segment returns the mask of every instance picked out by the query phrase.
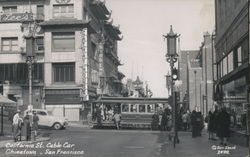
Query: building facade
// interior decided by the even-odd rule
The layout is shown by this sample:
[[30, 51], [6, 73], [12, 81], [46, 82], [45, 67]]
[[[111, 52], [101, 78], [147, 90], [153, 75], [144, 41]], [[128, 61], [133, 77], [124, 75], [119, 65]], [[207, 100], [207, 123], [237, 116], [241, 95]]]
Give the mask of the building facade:
[[217, 102], [219, 107], [221, 106], [225, 106], [229, 108], [229, 111], [232, 117], [231, 124], [231, 129], [232, 133], [230, 139], [235, 142], [241, 144], [246, 145], [248, 136], [246, 130], [246, 114], [248, 101], [247, 98], [247, 93], [249, 82], [249, 23], [248, 25], [249, 17], [249, 4], [248, 0], [233, 0], [229, 1], [225, 0], [216, 0], [215, 3], [216, 27], [215, 35], [216, 35], [214, 43], [215, 45], [216, 62], [215, 63], [217, 67], [217, 79], [215, 83], [215, 99]]
[[184, 50], [180, 51], [179, 61], [178, 66], [179, 64], [179, 77], [182, 83], [180, 90], [180, 101], [185, 109], [192, 110], [200, 111], [205, 116], [207, 115], [208, 111], [212, 109], [213, 103], [213, 79], [212, 58], [213, 60], [212, 53], [212, 46], [213, 48], [211, 35], [205, 32], [204, 36], [204, 40], [201, 45], [199, 50]]
[[[179, 78], [182, 82], [182, 84], [180, 90], [180, 100], [183, 104], [184, 108], [192, 111], [193, 110], [198, 110], [200, 106], [200, 99], [199, 93], [200, 87], [200, 83], [199, 81], [201, 73], [201, 68], [199, 62], [198, 56], [199, 52], [198, 50], [181, 50], [179, 56], [179, 61], [178, 65], [180, 66], [178, 67], [179, 73]], [[196, 71], [196, 74], [193, 72]]]
[[[97, 0], [33, 0], [27, 1], [7, 0], [0, 2], [1, 19], [0, 24], [1, 39], [0, 68], [1, 73], [0, 80], [3, 87], [3, 93], [10, 98], [18, 97], [23, 103], [23, 108], [26, 108], [28, 103], [28, 70], [26, 61], [29, 50], [33, 50], [35, 56], [35, 60], [32, 70], [32, 88], [32, 104], [34, 108], [44, 108], [51, 112], [55, 115], [68, 117], [69, 120], [76, 121], [86, 118], [87, 113], [91, 110], [91, 102], [104, 94], [108, 96], [117, 96], [121, 94], [122, 85], [121, 80], [124, 76], [118, 69], [120, 62], [117, 52], [117, 41], [121, 40], [121, 34], [119, 27], [113, 26], [111, 18], [111, 13], [107, 8], [104, 2]], [[28, 35], [32, 31], [35, 37], [31, 45], [28, 45], [24, 37]]]
[[200, 64], [202, 72], [202, 81], [200, 82], [201, 84], [201, 112], [202, 112], [204, 116], [208, 115], [208, 112], [213, 109], [214, 104], [213, 97], [213, 52], [212, 35], [211, 35], [207, 32], [205, 32], [203, 36], [204, 38], [204, 39], [200, 47], [198, 57], [200, 61]]

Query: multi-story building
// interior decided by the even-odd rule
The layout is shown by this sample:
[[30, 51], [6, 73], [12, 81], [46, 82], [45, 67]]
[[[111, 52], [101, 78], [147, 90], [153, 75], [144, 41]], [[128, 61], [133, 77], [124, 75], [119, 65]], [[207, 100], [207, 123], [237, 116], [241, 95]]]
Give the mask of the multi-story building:
[[[2, 0], [0, 3], [0, 31], [1, 35], [0, 44], [0, 72], [1, 70], [0, 80], [3, 87], [3, 93], [11, 99], [18, 95], [23, 102], [24, 109], [28, 103], [28, 70], [26, 62], [27, 54], [30, 49], [34, 49], [35, 60], [32, 71], [33, 80], [32, 97], [32, 104], [34, 108], [45, 108], [56, 115], [68, 117], [71, 120], [79, 120], [85, 117], [88, 112], [91, 111], [91, 102], [96, 99], [101, 95], [115, 96], [121, 94], [121, 79], [125, 76], [117, 70], [120, 63], [117, 53], [117, 41], [121, 40], [121, 33], [118, 27], [114, 26], [110, 19], [111, 13], [107, 8], [104, 2], [97, 0], [33, 0], [26, 1], [14, 0]], [[36, 38], [31, 45], [27, 44], [25, 37], [32, 31]]]
[[[197, 50], [181, 50], [179, 56], [179, 61], [178, 65], [180, 66], [178, 67], [179, 73], [179, 78], [182, 82], [182, 84], [180, 90], [180, 100], [182, 103], [184, 108], [192, 111], [193, 110], [198, 110], [201, 104], [197, 101], [200, 101], [199, 91], [200, 89], [200, 82], [199, 82], [201, 70], [198, 57], [199, 51]], [[194, 71], [196, 71], [196, 74], [194, 74]]]
[[246, 111], [248, 102], [247, 99], [247, 92], [249, 84], [249, 22], [249, 1], [247, 0], [215, 0], [215, 7], [216, 27], [215, 36], [216, 34], [215, 40], [216, 60], [215, 64], [217, 65], [217, 79], [215, 83], [215, 99], [217, 102], [219, 107], [224, 106], [228, 107], [232, 116], [231, 127], [231, 135], [230, 140], [237, 143], [247, 145], [247, 140], [248, 136], [246, 130]]

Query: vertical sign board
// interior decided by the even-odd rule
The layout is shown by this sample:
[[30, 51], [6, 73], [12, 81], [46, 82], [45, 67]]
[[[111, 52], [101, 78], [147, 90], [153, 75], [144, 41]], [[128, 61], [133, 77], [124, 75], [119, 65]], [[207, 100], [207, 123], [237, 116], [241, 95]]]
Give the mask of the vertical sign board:
[[82, 98], [82, 101], [87, 101], [89, 100], [88, 91], [88, 53], [87, 55], [88, 51], [87, 47], [88, 41], [87, 42], [88, 38], [88, 35], [87, 28], [83, 28], [85, 29], [82, 29], [81, 34], [81, 38], [82, 44], [81, 48], [82, 52], [82, 82], [83, 84], [82, 89], [80, 94]]

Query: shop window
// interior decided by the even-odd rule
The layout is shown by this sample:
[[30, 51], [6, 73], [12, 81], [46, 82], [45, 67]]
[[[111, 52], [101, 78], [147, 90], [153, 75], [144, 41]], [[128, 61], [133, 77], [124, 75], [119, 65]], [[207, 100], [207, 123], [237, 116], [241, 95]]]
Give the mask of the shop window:
[[55, 83], [58, 82], [74, 82], [75, 80], [75, 63], [54, 63], [53, 66], [53, 80]]
[[248, 41], [250, 40], [246, 39], [242, 42], [242, 61], [243, 63], [247, 63], [248, 62], [249, 54], [248, 56], [249, 48], [249, 42]]
[[73, 4], [65, 4], [61, 5], [53, 5], [53, 17], [56, 18], [73, 18], [74, 16], [74, 8]]
[[18, 38], [16, 37], [12, 37], [8, 38], [10, 37], [6, 38], [4, 37], [3, 39], [2, 37], [2, 41], [1, 43], [2, 47], [2, 51], [5, 52], [14, 52], [18, 51]]
[[230, 72], [234, 70], [234, 65], [233, 67], [234, 63], [233, 65], [234, 60], [233, 56], [233, 52], [230, 52], [228, 55], [228, 72]]
[[227, 58], [226, 56], [223, 60], [223, 72], [222, 76], [225, 76], [228, 72], [228, 65]]
[[242, 48], [243, 47], [239, 46], [236, 51], [237, 57], [237, 67], [241, 66], [242, 64]]
[[57, 31], [56, 33], [52, 33], [52, 50], [55, 51], [67, 52], [68, 51], [75, 51], [75, 34], [70, 32], [58, 33]]
[[221, 72], [220, 61], [217, 65], [217, 74], [218, 78], [221, 78]]
[[17, 6], [5, 6], [2, 8], [4, 13], [6, 14], [15, 13], [17, 12]]
[[220, 70], [221, 74], [220, 72], [221, 77], [223, 77], [223, 59], [220, 63], [220, 67], [221, 71]]

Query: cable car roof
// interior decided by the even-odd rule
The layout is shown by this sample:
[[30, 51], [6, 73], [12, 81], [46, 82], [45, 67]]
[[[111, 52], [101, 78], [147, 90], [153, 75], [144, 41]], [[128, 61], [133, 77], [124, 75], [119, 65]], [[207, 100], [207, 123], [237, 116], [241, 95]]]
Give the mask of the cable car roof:
[[102, 97], [99, 99], [92, 102], [95, 103], [168, 103], [168, 98], [154, 98], [138, 97], [137, 98], [131, 97]]

